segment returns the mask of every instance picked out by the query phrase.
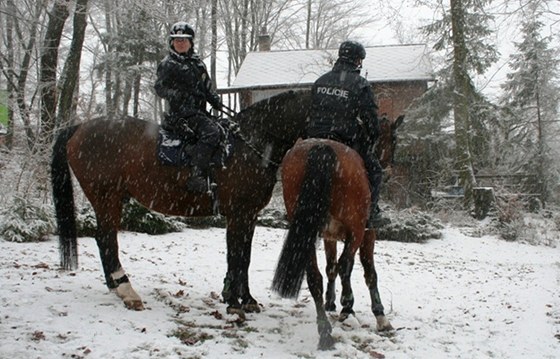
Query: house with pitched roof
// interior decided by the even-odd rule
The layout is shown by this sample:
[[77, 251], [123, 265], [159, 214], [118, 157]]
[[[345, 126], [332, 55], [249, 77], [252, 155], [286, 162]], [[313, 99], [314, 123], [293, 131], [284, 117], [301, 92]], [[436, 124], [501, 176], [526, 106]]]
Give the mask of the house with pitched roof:
[[[309, 89], [317, 78], [331, 69], [338, 56], [338, 49], [270, 51], [270, 46], [265, 42], [258, 51], [248, 53], [242, 64], [232, 85], [228, 88], [218, 90], [224, 96], [235, 96], [234, 102], [244, 108], [258, 101], [289, 90]], [[405, 112], [415, 98], [421, 96], [435, 79], [427, 53], [427, 47], [423, 44], [412, 44], [410, 45], [395, 45], [366, 47], [366, 57], [363, 62], [361, 74], [370, 82], [379, 108], [379, 114], [394, 119]]]

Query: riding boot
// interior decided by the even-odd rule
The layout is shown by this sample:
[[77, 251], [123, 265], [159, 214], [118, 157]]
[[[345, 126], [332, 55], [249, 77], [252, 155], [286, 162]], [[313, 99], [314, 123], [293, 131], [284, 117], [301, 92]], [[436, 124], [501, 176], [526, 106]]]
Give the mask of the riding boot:
[[194, 192], [201, 193], [207, 192], [214, 189], [216, 185], [210, 178], [210, 164], [212, 155], [214, 148], [208, 144], [202, 143], [198, 143], [194, 150], [193, 149], [194, 154], [191, 161], [192, 168], [190, 176], [187, 181], [187, 190]]
[[388, 224], [391, 222], [388, 218], [386, 218], [381, 215], [381, 210], [378, 204], [381, 189], [382, 177], [382, 172], [380, 171], [380, 167], [372, 166], [370, 171], [368, 171], [368, 179], [370, 183], [371, 193], [371, 201], [370, 212], [369, 217], [367, 223], [367, 228], [378, 228]]
[[208, 175], [204, 173], [199, 167], [193, 167], [190, 176], [187, 180], [186, 186], [188, 191], [199, 193], [203, 193], [209, 191], [209, 186]]
[[381, 213], [381, 210], [377, 203], [373, 202], [370, 209], [370, 213], [367, 224], [367, 228], [379, 228], [383, 226], [387, 225], [391, 223], [390, 219], [383, 217]]

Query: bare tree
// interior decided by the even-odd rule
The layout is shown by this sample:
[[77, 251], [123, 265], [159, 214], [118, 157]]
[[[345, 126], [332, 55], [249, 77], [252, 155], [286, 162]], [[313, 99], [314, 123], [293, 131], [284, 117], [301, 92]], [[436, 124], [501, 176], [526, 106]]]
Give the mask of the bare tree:
[[65, 22], [69, 15], [70, 0], [56, 0], [49, 14], [49, 19], [46, 30], [45, 37], [43, 41], [40, 69], [41, 72], [39, 86], [41, 90], [41, 123], [40, 142], [43, 146], [51, 143], [55, 126], [55, 121], [57, 101], [57, 71], [59, 47]]
[[218, 16], [218, 0], [212, 0], [211, 7], [211, 58], [210, 75], [212, 79], [213, 83], [213, 87], [216, 88], [217, 86], [216, 80], [217, 64], [217, 58], [218, 36], [217, 18]]
[[[304, 4], [306, 11], [301, 13], [306, 13], [305, 24], [305, 31], [303, 34], [305, 39], [305, 48], [313, 48], [320, 49], [337, 47], [341, 42], [350, 38], [354, 37], [355, 31], [362, 27], [373, 23], [376, 19], [375, 15], [364, 10], [366, 7], [366, 2], [359, 0], [306, 0]], [[302, 38], [303, 36], [297, 36], [297, 38]]]
[[14, 43], [13, 39], [14, 25], [14, 21], [16, 9], [13, 0], [8, 0], [5, 13], [9, 15], [5, 17], [6, 31], [6, 56], [2, 58], [2, 62], [0, 62], [0, 67], [7, 81], [7, 99], [8, 117], [7, 130], [8, 128], [6, 145], [10, 148], [12, 147], [14, 126], [14, 113], [13, 108], [15, 87], [13, 70], [14, 68]]
[[0, 54], [2, 61], [2, 70], [8, 83], [9, 121], [8, 127], [10, 142], [14, 131], [14, 119], [16, 107], [24, 125], [24, 129], [29, 147], [32, 147], [35, 141], [35, 129], [32, 123], [31, 116], [34, 95], [29, 102], [27, 98], [29, 77], [34, 78], [32, 73], [39, 32], [45, 13], [45, 4], [41, 2], [22, 2], [17, 4], [12, 0], [6, 2], [6, 51], [1, 51], [6, 55]]
[[57, 127], [63, 126], [69, 123], [71, 115], [75, 112], [75, 102], [74, 100], [78, 82], [81, 56], [87, 22], [88, 0], [77, 0], [75, 7], [73, 22], [73, 34], [69, 52], [60, 79], [60, 95], [58, 103], [58, 109], [56, 123]]

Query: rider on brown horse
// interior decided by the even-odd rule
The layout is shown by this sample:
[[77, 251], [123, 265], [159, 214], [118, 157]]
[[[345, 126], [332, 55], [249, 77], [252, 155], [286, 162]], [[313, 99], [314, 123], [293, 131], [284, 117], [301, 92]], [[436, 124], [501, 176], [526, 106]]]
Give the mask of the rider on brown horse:
[[169, 102], [169, 112], [162, 123], [164, 129], [180, 135], [184, 138], [195, 135], [197, 139], [195, 147], [192, 152], [192, 172], [187, 183], [187, 189], [196, 192], [206, 192], [208, 188], [208, 178], [214, 152], [219, 148], [222, 132], [219, 126], [206, 110], [206, 102], [210, 103], [213, 108], [220, 110], [222, 106], [221, 99], [214, 89], [210, 77], [202, 60], [195, 54], [193, 49], [195, 33], [192, 27], [185, 22], [177, 22], [171, 28], [169, 41], [170, 49], [169, 53], [158, 66], [157, 73], [157, 79], [154, 87], [157, 94]]
[[316, 80], [312, 89], [312, 105], [309, 124], [306, 130], [306, 137], [327, 138], [341, 142], [354, 149], [361, 155], [367, 172], [371, 193], [371, 207], [368, 228], [381, 226], [384, 221], [380, 214], [378, 202], [382, 178], [382, 169], [373, 151], [380, 132], [376, 106], [371, 88], [366, 79], [360, 76], [361, 64], [366, 55], [364, 47], [359, 43], [351, 41], [345, 41], [340, 46], [338, 53], [339, 57], [332, 70]]

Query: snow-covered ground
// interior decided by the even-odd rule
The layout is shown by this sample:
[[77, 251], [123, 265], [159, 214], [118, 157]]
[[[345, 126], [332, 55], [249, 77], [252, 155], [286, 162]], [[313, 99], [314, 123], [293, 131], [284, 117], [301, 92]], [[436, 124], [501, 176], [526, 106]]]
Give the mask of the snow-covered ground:
[[40, 243], [12, 243], [0, 240], [0, 358], [355, 358], [558, 358], [560, 354], [560, 248], [506, 242], [490, 236], [470, 237], [457, 228], [445, 227], [441, 240], [431, 240], [425, 244], [379, 241], [376, 247], [376, 260], [382, 298], [395, 331], [388, 335], [378, 335], [363, 279], [361, 266], [357, 260], [353, 275], [356, 316], [341, 324], [333, 318], [336, 349], [328, 352], [317, 352], [318, 336], [316, 330], [314, 305], [306, 286], [297, 301], [278, 298], [269, 288], [285, 230], [258, 227], [255, 235], [250, 276], [252, 292], [262, 306], [261, 314], [248, 314], [246, 322], [240, 326], [234, 323], [236, 318], [227, 314], [219, 295], [226, 266], [224, 229], [187, 229], [181, 233], [158, 236], [130, 233], [120, 234], [121, 260], [148, 309], [141, 312], [129, 311], [104, 285], [97, 248], [92, 237], [79, 240], [80, 270], [65, 273], [58, 269], [58, 252], [56, 239]]

